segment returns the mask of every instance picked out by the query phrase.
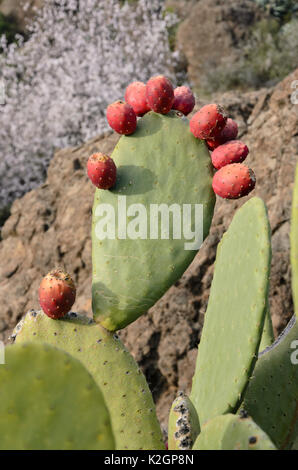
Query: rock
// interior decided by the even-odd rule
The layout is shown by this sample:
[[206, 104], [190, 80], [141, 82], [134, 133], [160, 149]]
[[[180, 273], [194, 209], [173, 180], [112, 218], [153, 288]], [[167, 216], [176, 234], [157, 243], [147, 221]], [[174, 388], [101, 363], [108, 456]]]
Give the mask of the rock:
[[180, 20], [182, 20], [186, 18], [191, 12], [193, 7], [197, 2], [197, 0], [166, 0], [165, 3], [165, 7], [167, 11], [173, 12], [177, 15]]
[[[192, 3], [192, 8], [187, 10], [187, 16], [178, 29], [177, 38], [177, 49], [181, 51], [188, 61], [188, 76], [193, 84], [199, 88], [202, 78], [209, 70], [213, 70], [220, 65], [227, 64], [231, 66], [237, 62], [243, 53], [243, 47], [249, 38], [250, 34], [250, 28], [257, 21], [264, 17], [265, 13], [254, 2], [247, 0], [240, 2], [233, 0], [227, 0], [223, 2], [219, 0], [201, 0], [196, 2]], [[178, 13], [182, 14], [178, 9]]]
[[[58, 152], [51, 161], [46, 182], [39, 188], [30, 192], [13, 204], [11, 216], [4, 225], [0, 245], [0, 297], [1, 307], [0, 324], [1, 338], [6, 339], [17, 322], [27, 310], [38, 307], [37, 291], [41, 279], [54, 265], [61, 265], [73, 276], [78, 288], [77, 302], [73, 307], [81, 313], [91, 314], [91, 241], [90, 237], [91, 217], [94, 190], [86, 175], [85, 165], [90, 153], [97, 151], [110, 154], [119, 138], [111, 133], [74, 149], [66, 149]], [[241, 138], [251, 149], [246, 163], [255, 170], [257, 178], [256, 190], [251, 194], [261, 196], [267, 204], [272, 230], [273, 256], [270, 295], [270, 306], [276, 333], [284, 327], [293, 312], [289, 257], [289, 240], [290, 214], [294, 171], [298, 154], [298, 106], [291, 103], [291, 83], [298, 78], [298, 69], [276, 87], [251, 93], [227, 93], [221, 96], [221, 102], [240, 125]], [[218, 200], [211, 232], [195, 260], [178, 283], [170, 289], [150, 311], [120, 333], [121, 338], [140, 364], [149, 382], [156, 402], [161, 423], [165, 428], [171, 403], [178, 389], [189, 391], [194, 370], [198, 344], [208, 300], [217, 245], [223, 233], [227, 229], [236, 209], [245, 202], [245, 198], [238, 201]]]
[[16, 21], [20, 30], [24, 31], [28, 23], [33, 17], [38, 9], [42, 7], [44, 3], [44, 0], [2, 0], [0, 3], [0, 13], [6, 16], [14, 18]]

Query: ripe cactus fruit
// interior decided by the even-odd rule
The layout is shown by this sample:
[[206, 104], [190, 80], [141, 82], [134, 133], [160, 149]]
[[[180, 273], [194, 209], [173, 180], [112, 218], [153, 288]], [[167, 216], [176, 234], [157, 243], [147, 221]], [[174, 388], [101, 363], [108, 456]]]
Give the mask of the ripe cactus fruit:
[[223, 198], [230, 199], [237, 199], [242, 197], [248, 194], [253, 190], [255, 186], [256, 180], [255, 176], [252, 170], [240, 163], [236, 163], [234, 164], [230, 164], [223, 167], [214, 174], [212, 186], [215, 193], [219, 196]]
[[[53, 321], [41, 312], [29, 311], [16, 327], [12, 337], [17, 345], [25, 343], [29, 341], [52, 344], [70, 354], [81, 362], [92, 376], [102, 392], [106, 404], [109, 410], [117, 450], [160, 450], [164, 449], [162, 433], [156, 415], [153, 399], [145, 378], [135, 361], [117, 336], [109, 332], [88, 318], [71, 312], [59, 321]], [[53, 362], [49, 364], [54, 372]], [[88, 401], [84, 401], [85, 405], [88, 409]]]
[[237, 138], [238, 132], [238, 126], [236, 122], [230, 118], [228, 118], [226, 124], [220, 134], [212, 140], [207, 140], [208, 149], [213, 150], [219, 146], [229, 141], [234, 140]]
[[88, 160], [87, 167], [87, 174], [91, 181], [97, 188], [105, 190], [109, 189], [115, 185], [116, 181], [117, 173], [117, 169], [115, 164], [113, 160], [108, 156], [101, 153], [97, 153], [90, 156]]
[[[205, 321], [199, 348], [198, 358], [190, 398], [197, 411], [201, 427], [207, 421], [218, 415], [236, 412], [240, 405], [256, 361], [262, 334], [267, 307], [271, 258], [270, 229], [265, 206], [262, 200], [258, 198], [252, 198], [237, 211], [227, 231], [218, 246], [214, 273]], [[250, 413], [259, 425], [254, 415]]]
[[41, 307], [46, 315], [53, 319], [59, 319], [66, 315], [71, 309], [75, 301], [76, 295], [76, 289], [74, 283], [69, 274], [65, 273], [62, 269], [58, 268], [48, 273], [41, 282], [39, 289], [39, 302]]
[[[196, 221], [198, 237], [205, 238], [208, 234], [213, 214], [215, 196], [211, 186], [213, 171], [209, 153], [204, 143], [191, 135], [187, 119], [181, 119], [174, 110], [167, 115], [150, 112], [140, 119], [136, 133], [130, 137], [121, 137], [112, 155], [118, 169], [118, 178], [116, 187], [111, 191], [102, 191], [96, 190], [93, 209], [92, 249], [93, 267], [92, 306], [95, 320], [111, 331], [123, 328], [147, 311], [181, 276], [193, 259], [199, 249], [199, 245], [188, 243], [184, 235], [188, 222], [178, 236], [174, 236], [174, 218], [169, 211], [168, 233], [162, 232], [162, 224], [159, 219], [165, 220], [168, 211], [175, 209], [181, 217], [186, 204], [189, 210], [187, 220]], [[108, 237], [100, 232], [103, 219], [101, 208], [107, 204], [112, 207], [116, 215], [115, 232], [119, 239]], [[129, 214], [129, 208], [138, 208], [142, 208], [141, 218], [146, 222], [144, 233], [130, 232], [132, 218]], [[203, 209], [203, 221], [198, 214], [199, 208]], [[157, 215], [152, 222], [154, 214], [152, 207], [156, 210]], [[193, 242], [195, 234], [187, 240]]]
[[133, 109], [136, 115], [140, 117], [146, 114], [146, 113], [151, 110], [147, 102], [146, 91], [146, 86], [144, 82], [137, 81], [130, 84], [127, 88], [125, 94], [125, 100]]
[[174, 94], [174, 90], [172, 85], [169, 79], [164, 76], [160, 75], [160, 76], [153, 77], [147, 82], [146, 87], [146, 95], [148, 104], [152, 110], [158, 113], [163, 114], [167, 114], [172, 108], [175, 99]]
[[137, 120], [136, 115], [132, 107], [127, 103], [120, 101], [116, 101], [116, 102], [108, 106], [106, 116], [107, 114], [107, 119], [110, 127], [118, 133], [124, 135], [130, 135], [134, 133], [136, 129], [137, 125]]
[[192, 92], [189, 87], [183, 86], [179, 87], [177, 87], [174, 91], [174, 97], [175, 97], [172, 109], [178, 110], [186, 116], [187, 115], [192, 111], [195, 105], [195, 98]]
[[227, 118], [226, 114], [223, 108], [217, 104], [208, 104], [202, 108], [191, 118], [190, 123], [190, 129], [193, 134], [196, 138], [207, 140], [214, 140], [220, 133], [223, 129], [226, 124]]
[[33, 343], [8, 346], [5, 352], [6, 364], [0, 367], [0, 450], [115, 450], [115, 443], [111, 426], [110, 417], [100, 389], [80, 361], [61, 350], [49, 345]]
[[204, 425], [201, 433], [198, 437], [194, 445], [193, 450], [276, 450], [274, 445], [262, 429], [260, 429], [252, 419], [248, 417], [243, 418], [232, 414], [227, 414], [218, 416], [209, 421]]
[[168, 431], [168, 446], [170, 450], [191, 450], [194, 443], [200, 431], [200, 427], [197, 413], [190, 399], [182, 392], [180, 392], [174, 401], [170, 411]]
[[242, 163], [246, 158], [249, 152], [248, 147], [242, 142], [238, 140], [234, 140], [219, 146], [212, 152], [211, 157], [213, 165], [217, 170], [229, 164], [236, 163]]

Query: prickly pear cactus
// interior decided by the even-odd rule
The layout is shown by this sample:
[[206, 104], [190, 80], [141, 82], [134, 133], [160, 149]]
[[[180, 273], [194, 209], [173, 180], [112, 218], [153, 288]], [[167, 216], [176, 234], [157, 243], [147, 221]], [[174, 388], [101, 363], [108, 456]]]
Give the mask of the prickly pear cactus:
[[60, 320], [52, 320], [41, 312], [30, 311], [16, 328], [14, 335], [16, 344], [21, 344], [28, 341], [44, 342], [55, 345], [80, 360], [93, 377], [101, 390], [110, 413], [111, 420], [116, 442], [116, 448], [120, 450], [136, 450], [140, 449], [151, 450], [164, 449], [161, 430], [156, 415], [153, 400], [145, 378], [132, 357], [124, 347], [119, 338], [106, 330], [86, 317], [72, 313]]
[[298, 347], [298, 326], [294, 316], [286, 329], [273, 345], [266, 350], [260, 355], [247, 390], [245, 396], [243, 407], [254, 420], [270, 437], [276, 446], [280, 449], [290, 449], [298, 435], [298, 354], [294, 352]]
[[[124, 327], [135, 320], [146, 311], [179, 279], [194, 257], [200, 244], [193, 243], [195, 236], [186, 234], [187, 224], [172, 220], [172, 213], [169, 214], [169, 234], [164, 224], [160, 235], [160, 218], [157, 211], [160, 204], [165, 212], [163, 220], [167, 221], [167, 211], [169, 207], [180, 214], [182, 220], [186, 219], [190, 208], [191, 222], [190, 230], [203, 239], [207, 236], [212, 219], [215, 197], [211, 186], [213, 173], [209, 154], [205, 143], [195, 138], [190, 132], [188, 120], [171, 111], [167, 116], [150, 112], [138, 121], [138, 128], [132, 136], [122, 136], [112, 155], [118, 169], [117, 185], [109, 191], [96, 190], [93, 212], [92, 244], [93, 248], [93, 283], [92, 292], [94, 318], [107, 329], [113, 331]], [[200, 209], [197, 208], [198, 227], [195, 227], [195, 204], [202, 205], [204, 213], [204, 224], [199, 222]], [[114, 215], [110, 213], [111, 206], [116, 217], [116, 232], [114, 233]], [[103, 239], [103, 231], [109, 232], [109, 238]], [[182, 237], [178, 232], [182, 224]], [[109, 210], [109, 215], [105, 214], [105, 209]]]
[[261, 352], [274, 343], [274, 335], [272, 321], [269, 306], [267, 306], [264, 325], [261, 342], [260, 344], [259, 351]]
[[194, 445], [193, 450], [275, 450], [275, 447], [267, 435], [256, 425], [252, 419], [248, 417], [244, 418], [230, 414], [225, 414], [227, 415], [218, 416], [209, 421], [204, 425], [201, 433], [198, 437]]
[[194, 443], [200, 431], [200, 426], [196, 410], [188, 397], [181, 391], [178, 396], [174, 401], [170, 411], [168, 431], [168, 448], [171, 450], [191, 450]]
[[218, 415], [237, 411], [256, 361], [262, 334], [266, 312], [271, 255], [270, 230], [265, 206], [260, 198], [252, 198], [237, 211], [229, 228], [218, 247], [213, 281], [201, 341], [199, 347], [197, 364], [190, 398], [196, 408], [201, 426], [208, 420]]
[[51, 450], [55, 449], [68, 450], [113, 450], [115, 445], [109, 415], [101, 392], [91, 376], [79, 361], [62, 351], [48, 345], [30, 343], [6, 347], [6, 363], [0, 367], [0, 450]]

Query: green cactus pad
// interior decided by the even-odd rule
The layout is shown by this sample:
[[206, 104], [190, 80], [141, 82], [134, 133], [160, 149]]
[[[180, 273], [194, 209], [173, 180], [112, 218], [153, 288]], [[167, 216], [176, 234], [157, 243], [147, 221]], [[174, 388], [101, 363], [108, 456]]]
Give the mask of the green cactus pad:
[[213, 281], [201, 340], [199, 348], [196, 370], [190, 397], [197, 411], [201, 427], [208, 420], [219, 415], [237, 411], [241, 401], [250, 376], [254, 367], [263, 329], [266, 310], [271, 255], [270, 236], [270, 230], [265, 206], [260, 198], [252, 198], [239, 209], [218, 247]]
[[292, 288], [293, 298], [296, 315], [298, 317], [298, 164], [296, 170], [296, 174], [294, 187], [292, 207], [291, 230], [290, 236], [291, 246], [291, 258], [292, 280]]
[[294, 442], [298, 437], [298, 326], [294, 316], [286, 329], [273, 345], [263, 352], [260, 356], [257, 363], [244, 399], [243, 407], [260, 427], [267, 433], [275, 444], [280, 449], [290, 449]]
[[115, 446], [109, 415], [101, 392], [94, 380], [80, 362], [64, 352], [48, 345], [29, 343], [27, 344], [8, 346], [5, 352], [5, 365], [0, 365], [0, 450], [51, 450], [55, 449], [68, 450], [114, 450]]
[[[183, 237], [186, 224], [174, 223], [170, 213], [169, 234], [165, 229], [160, 236], [161, 217], [154, 212], [162, 203], [166, 209], [175, 204], [174, 208], [183, 220], [182, 211], [187, 217], [187, 204], [191, 210], [192, 231], [195, 227], [195, 204], [203, 206], [204, 223], [198, 225], [197, 231], [204, 239], [209, 232], [215, 201], [215, 196], [211, 186], [213, 173], [209, 152], [204, 142], [197, 139], [190, 133], [188, 120], [179, 116], [173, 111], [166, 115], [150, 112], [138, 121], [137, 131], [132, 136], [122, 136], [112, 155], [118, 169], [117, 184], [111, 191], [96, 190], [93, 212], [92, 244], [93, 248], [93, 285], [92, 290], [94, 319], [109, 330], [114, 331], [123, 328], [148, 310], [181, 276], [193, 259], [198, 249], [187, 250], [184, 245], [191, 242]], [[112, 227], [109, 237], [101, 241], [100, 225], [106, 216], [105, 212], [101, 213], [106, 203], [115, 210], [116, 222], [116, 239], [111, 239]], [[132, 212], [127, 216], [123, 205], [124, 199]], [[155, 233], [151, 231], [159, 220], [159, 231]], [[178, 226], [182, 226], [182, 238], [179, 239]], [[138, 226], [136, 217], [146, 221]], [[118, 233], [119, 227], [123, 228], [123, 235]], [[131, 239], [140, 235], [145, 238]], [[124, 224], [119, 223], [120, 218], [124, 220]], [[176, 232], [173, 240], [173, 226]], [[124, 230], [125, 223], [128, 231]]]
[[200, 426], [196, 410], [188, 397], [181, 391], [178, 396], [174, 401], [170, 411], [168, 431], [168, 446], [169, 450], [191, 450], [194, 443], [200, 431]]
[[194, 445], [193, 450], [276, 450], [274, 445], [265, 433], [256, 425], [252, 419], [248, 418], [243, 418], [230, 414], [220, 416], [216, 417], [209, 421], [204, 425], [201, 433], [198, 437]]
[[267, 307], [267, 311], [266, 312], [264, 325], [261, 342], [260, 344], [259, 351], [261, 352], [273, 344], [275, 338], [274, 337], [273, 327], [272, 322], [271, 315], [269, 309], [269, 307]]
[[64, 350], [81, 361], [91, 374], [102, 391], [106, 404], [109, 409], [117, 450], [136, 450], [140, 449], [153, 450], [164, 449], [161, 430], [156, 415], [152, 397], [144, 376], [132, 357], [124, 347], [117, 335], [111, 333], [106, 330], [86, 317], [71, 313], [61, 320], [52, 320], [41, 312], [30, 311], [16, 328], [14, 335], [18, 344], [29, 341], [34, 341], [50, 343]]

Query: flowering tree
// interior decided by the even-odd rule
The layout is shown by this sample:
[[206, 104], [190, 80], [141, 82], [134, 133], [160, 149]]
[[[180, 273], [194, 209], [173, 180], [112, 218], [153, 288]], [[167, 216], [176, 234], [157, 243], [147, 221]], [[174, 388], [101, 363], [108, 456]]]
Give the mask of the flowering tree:
[[164, 73], [173, 78], [173, 62], [177, 56], [169, 50], [168, 29], [176, 19], [165, 13], [163, 0], [122, 1], [116, 0], [47, 0], [46, 5], [39, 13], [30, 30], [30, 39], [24, 43], [20, 36], [17, 44], [7, 44], [3, 35], [1, 43], [4, 52], [0, 57], [0, 77], [6, 86], [6, 104], [0, 108], [0, 207], [10, 202], [38, 184], [44, 179], [47, 167], [55, 149], [80, 143], [106, 130], [105, 108], [108, 104], [123, 96], [125, 88], [134, 79], [145, 81], [153, 74]]

